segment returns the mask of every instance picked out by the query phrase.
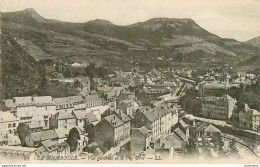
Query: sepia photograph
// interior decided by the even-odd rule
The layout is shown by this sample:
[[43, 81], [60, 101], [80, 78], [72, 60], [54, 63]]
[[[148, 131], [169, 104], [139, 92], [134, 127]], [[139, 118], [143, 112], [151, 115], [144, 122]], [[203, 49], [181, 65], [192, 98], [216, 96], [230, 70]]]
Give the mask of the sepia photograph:
[[240, 164], [258, 167], [260, 160], [260, 0], [254, 0], [92, 0], [0, 0], [0, 164], [20, 164], [24, 167], [28, 164], [172, 164]]

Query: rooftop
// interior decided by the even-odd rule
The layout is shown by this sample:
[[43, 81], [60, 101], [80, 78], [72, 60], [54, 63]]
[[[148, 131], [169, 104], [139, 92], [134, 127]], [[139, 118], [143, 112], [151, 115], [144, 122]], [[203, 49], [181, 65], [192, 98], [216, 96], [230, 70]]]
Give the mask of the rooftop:
[[72, 104], [76, 103], [85, 102], [85, 101], [82, 96], [68, 96], [70, 97], [55, 98], [53, 98], [53, 100], [56, 104], [57, 105]]
[[111, 115], [110, 115], [104, 118], [107, 122], [108, 122], [114, 127], [118, 127], [124, 124], [123, 122], [119, 117], [114, 114], [113, 114]]
[[73, 111], [77, 119], [87, 119], [90, 123], [93, 122], [98, 121], [97, 117], [91, 112], [88, 113], [84, 110], [75, 110], [77, 111]]
[[19, 119], [17, 118], [12, 114], [8, 112], [6, 112], [0, 111], [0, 123], [7, 122], [19, 121]]
[[58, 137], [57, 133], [53, 130], [46, 130], [48, 131], [43, 131], [39, 132], [31, 133], [31, 138], [32, 136], [33, 141], [42, 141], [50, 139], [58, 138]]

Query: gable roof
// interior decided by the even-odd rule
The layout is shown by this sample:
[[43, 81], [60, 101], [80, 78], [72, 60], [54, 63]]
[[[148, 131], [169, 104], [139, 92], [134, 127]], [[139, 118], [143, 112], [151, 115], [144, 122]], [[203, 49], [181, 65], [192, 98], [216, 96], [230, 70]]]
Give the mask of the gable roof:
[[120, 110], [116, 110], [115, 113], [124, 123], [131, 121], [131, 118], [130, 117]]
[[53, 130], [46, 130], [48, 131], [44, 131], [32, 133], [30, 134], [33, 141], [43, 141], [45, 140], [58, 138], [58, 137], [57, 133]]
[[195, 129], [195, 133], [201, 132], [203, 129], [204, 128], [209, 124], [207, 122], [203, 122], [199, 124]]
[[60, 112], [56, 113], [56, 119], [60, 120], [69, 119], [73, 119], [74, 117], [70, 112], [66, 111], [58, 111]]
[[156, 116], [152, 110], [148, 110], [150, 111], [142, 112], [145, 117], [151, 122], [153, 122], [157, 120], [158, 119], [160, 118]]
[[58, 144], [58, 141], [53, 141], [49, 139], [44, 141], [43, 140], [42, 144], [47, 151], [50, 152], [51, 152], [57, 149], [56, 145]]
[[211, 124], [207, 127], [206, 127], [204, 131], [206, 132], [215, 133], [221, 133], [221, 131], [217, 128]]
[[90, 123], [97, 121], [98, 121], [97, 117], [91, 112], [87, 112], [84, 110], [77, 110], [72, 112], [74, 113], [76, 118], [79, 119], [87, 119], [89, 122]]

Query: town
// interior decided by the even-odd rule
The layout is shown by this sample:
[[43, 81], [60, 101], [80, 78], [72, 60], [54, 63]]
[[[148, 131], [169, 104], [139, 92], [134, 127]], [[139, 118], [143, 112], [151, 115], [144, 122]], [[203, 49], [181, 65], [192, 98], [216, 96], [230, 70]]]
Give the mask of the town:
[[[75, 62], [71, 63], [62, 62], [62, 63], [50, 63], [46, 66], [45, 83], [52, 85], [58, 85], [57, 90], [53, 90], [48, 96], [41, 96], [33, 94], [26, 96], [17, 96], [5, 99], [1, 102], [3, 107], [0, 113], [0, 157], [5, 159], [38, 160], [95, 160], [109, 159], [109, 157], [138, 157], [143, 160], [155, 160], [189, 158], [210, 159], [220, 159], [225, 158], [242, 159], [249, 155], [253, 158], [258, 160], [260, 155], [260, 106], [251, 99], [245, 98], [247, 90], [253, 90], [259, 88], [259, 74], [254, 71], [249, 72], [235, 71], [228, 65], [221, 67], [202, 70], [189, 68], [152, 68], [145, 70], [138, 67], [124, 68], [115, 71], [92, 64]], [[98, 71], [99, 77], [96, 73], [90, 74], [92, 70]], [[88, 76], [82, 75], [82, 70], [88, 74]], [[59, 87], [67, 88], [60, 91]]]

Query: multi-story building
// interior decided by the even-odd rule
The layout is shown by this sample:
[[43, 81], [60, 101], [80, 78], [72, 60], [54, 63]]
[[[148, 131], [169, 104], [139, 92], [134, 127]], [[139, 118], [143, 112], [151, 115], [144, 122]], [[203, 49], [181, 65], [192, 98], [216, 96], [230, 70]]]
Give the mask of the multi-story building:
[[108, 109], [108, 105], [106, 101], [98, 96], [99, 95], [90, 95], [85, 97], [86, 109], [87, 112], [91, 112], [96, 116], [99, 121], [101, 121], [101, 114], [106, 110]]
[[9, 134], [13, 134], [15, 133], [19, 123], [19, 119], [14, 117], [15, 116], [8, 112], [6, 112], [0, 111], [0, 136], [4, 137], [8, 135]]
[[50, 128], [49, 127], [49, 120], [50, 116], [56, 113], [56, 106], [51, 96], [29, 96], [25, 97], [14, 97], [11, 99], [4, 100], [5, 106], [10, 112], [14, 114], [14, 116], [18, 118], [20, 122], [24, 123], [35, 122], [39, 122], [46, 129]]
[[76, 124], [83, 132], [84, 126], [84, 124], [91, 124], [96, 125], [99, 121], [95, 115], [93, 115], [95, 114], [91, 112], [87, 112], [84, 110], [76, 110], [75, 112], [74, 110], [72, 114], [75, 116], [76, 120]]
[[256, 131], [260, 131], [260, 112], [254, 109], [250, 109], [248, 105], [246, 103], [245, 106], [244, 111], [240, 111], [239, 114], [239, 124], [240, 126], [245, 128], [248, 129], [254, 130]]
[[[94, 128], [95, 132], [95, 141], [101, 145], [106, 146], [104, 147], [110, 148], [118, 145], [123, 141], [125, 140], [125, 136], [126, 132], [123, 132], [126, 130], [124, 125], [125, 123], [115, 114], [111, 114], [113, 115], [110, 115], [101, 120]], [[130, 126], [127, 133], [130, 134]]]
[[221, 97], [212, 96], [208, 97], [204, 97], [202, 100], [202, 115], [207, 118], [224, 120], [230, 119], [236, 106], [237, 101], [228, 95], [227, 94]]
[[133, 117], [133, 114], [135, 110], [134, 103], [136, 102], [133, 100], [124, 100], [119, 103], [118, 108], [119, 109], [125, 113], [127, 115], [131, 117]]
[[71, 112], [75, 110], [85, 109], [86, 108], [86, 104], [84, 98], [81, 96], [68, 96], [70, 97], [54, 98], [53, 99], [54, 103], [55, 101], [56, 106], [56, 110], [59, 111], [66, 111]]
[[132, 128], [130, 143], [130, 147], [131, 153], [138, 153], [144, 151], [145, 151], [150, 147], [150, 143], [152, 139], [152, 135], [150, 131], [145, 127], [144, 126], [140, 128]]
[[70, 112], [66, 111], [60, 111], [58, 112], [50, 118], [50, 129], [57, 129], [61, 128], [70, 129], [76, 126], [76, 119]]
[[144, 111], [138, 111], [132, 121], [133, 127], [135, 128], [139, 128], [143, 126], [144, 126], [149, 130], [151, 130], [152, 136], [152, 140], [171, 133], [171, 127], [177, 123], [178, 121], [178, 114], [177, 109], [174, 105], [168, 106], [167, 106], [163, 104], [151, 109], [148, 108]]

